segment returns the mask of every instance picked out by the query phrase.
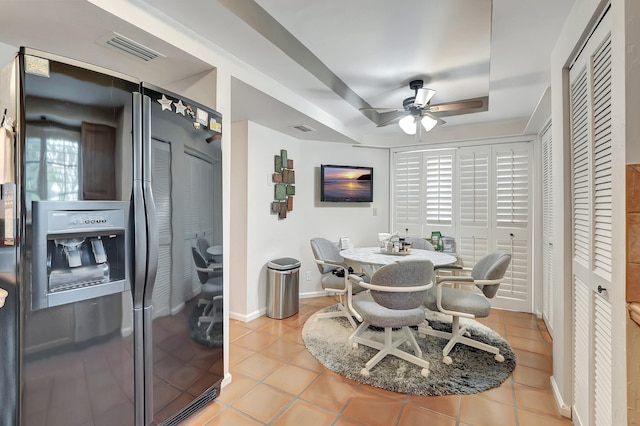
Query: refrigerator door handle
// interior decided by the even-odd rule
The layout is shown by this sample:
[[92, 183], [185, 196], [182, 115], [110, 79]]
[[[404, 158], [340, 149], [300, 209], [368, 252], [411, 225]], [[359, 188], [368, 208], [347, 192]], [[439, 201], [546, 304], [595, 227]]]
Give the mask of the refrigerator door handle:
[[142, 130], [143, 140], [143, 155], [142, 174], [146, 219], [145, 217], [147, 240], [147, 266], [145, 287], [144, 306], [149, 307], [152, 303], [152, 294], [155, 282], [158, 264], [159, 235], [157, 225], [156, 208], [153, 195], [152, 184], [152, 166], [151, 113], [151, 98], [145, 95], [143, 98], [144, 105], [143, 110]]
[[132, 210], [130, 228], [133, 232], [133, 276], [132, 288], [134, 311], [134, 369], [135, 373], [134, 388], [135, 410], [135, 426], [146, 426], [145, 417], [149, 414], [145, 407], [145, 366], [150, 363], [145, 362], [145, 330], [143, 330], [144, 318], [144, 289], [147, 267], [147, 240], [146, 219], [142, 178], [142, 93], [133, 93], [133, 120], [132, 124], [133, 136], [133, 169]]
[[142, 95], [139, 93], [133, 93], [133, 121], [132, 125], [133, 135], [133, 173], [132, 206], [133, 211], [130, 216], [132, 221], [131, 226], [134, 232], [133, 237], [133, 268], [134, 272], [132, 285], [133, 289], [133, 298], [134, 308], [142, 309], [143, 305], [145, 277], [147, 272], [147, 241], [146, 220], [144, 194], [142, 178], [142, 160], [143, 156], [142, 141], [142, 127], [141, 123], [142, 115]]
[[154, 399], [153, 374], [153, 329], [152, 325], [153, 317], [152, 296], [157, 272], [158, 260], [159, 235], [157, 227], [156, 209], [152, 189], [152, 166], [151, 155], [152, 151], [151, 130], [151, 98], [145, 95], [143, 97], [142, 120], [142, 183], [145, 205], [145, 218], [147, 242], [146, 277], [144, 285], [144, 318], [143, 325], [145, 362], [144, 366], [145, 376], [145, 424], [152, 424], [154, 411], [153, 406]]

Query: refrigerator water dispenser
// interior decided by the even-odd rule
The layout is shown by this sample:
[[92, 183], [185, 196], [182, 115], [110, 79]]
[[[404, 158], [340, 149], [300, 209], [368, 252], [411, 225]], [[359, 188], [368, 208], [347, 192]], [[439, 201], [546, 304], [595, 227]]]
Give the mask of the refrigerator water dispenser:
[[126, 276], [126, 245], [129, 203], [114, 201], [74, 201], [68, 202], [41, 201], [33, 203], [33, 275], [31, 293], [32, 309], [40, 309], [89, 299], [121, 292], [130, 289]]

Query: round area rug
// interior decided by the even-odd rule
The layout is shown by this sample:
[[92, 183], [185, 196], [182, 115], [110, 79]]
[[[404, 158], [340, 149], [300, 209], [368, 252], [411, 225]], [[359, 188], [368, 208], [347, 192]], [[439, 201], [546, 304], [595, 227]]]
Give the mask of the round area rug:
[[[430, 336], [415, 335], [424, 357], [430, 364], [430, 372], [427, 378], [420, 375], [421, 368], [389, 354], [371, 370], [369, 378], [359, 374], [366, 362], [376, 354], [377, 350], [360, 344], [355, 349], [348, 343], [348, 338], [355, 331], [344, 317], [321, 319], [316, 319], [317, 312], [305, 324], [302, 331], [302, 337], [309, 352], [323, 365], [336, 373], [358, 382], [396, 392], [414, 395], [427, 395], [434, 396], [456, 394], [473, 394], [497, 387], [511, 375], [516, 363], [516, 358], [509, 344], [499, 335], [489, 328], [473, 320], [461, 319], [461, 325], [467, 325], [472, 338], [498, 347], [506, 361], [497, 363], [493, 354], [458, 343], [449, 354], [453, 361], [451, 365], [444, 364], [442, 360], [442, 350], [447, 343], [446, 339]], [[451, 318], [442, 314], [429, 312], [427, 318], [431, 327], [438, 330], [451, 332]], [[383, 342], [383, 329], [370, 327], [362, 336]], [[333, 312], [338, 308], [334, 305], [323, 309], [319, 312]], [[405, 344], [400, 349], [412, 352], [410, 347]], [[394, 341], [396, 336], [401, 331], [394, 331]]]

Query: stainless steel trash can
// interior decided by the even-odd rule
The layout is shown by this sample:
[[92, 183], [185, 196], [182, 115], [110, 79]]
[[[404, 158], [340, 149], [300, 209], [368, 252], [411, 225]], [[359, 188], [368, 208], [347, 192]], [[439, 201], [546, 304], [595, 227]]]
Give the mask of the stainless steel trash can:
[[299, 277], [300, 261], [293, 258], [281, 258], [270, 261], [267, 265], [268, 269], [267, 296], [266, 300], [267, 308], [266, 315], [271, 318], [277, 319], [281, 319], [289, 317], [297, 313], [299, 309]]

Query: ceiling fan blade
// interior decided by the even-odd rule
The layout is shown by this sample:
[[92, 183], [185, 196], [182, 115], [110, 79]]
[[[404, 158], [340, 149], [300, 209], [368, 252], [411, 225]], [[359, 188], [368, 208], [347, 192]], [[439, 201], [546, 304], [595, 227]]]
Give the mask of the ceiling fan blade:
[[374, 107], [362, 107], [364, 108], [359, 108], [359, 111], [375, 111], [382, 112], [397, 111], [401, 111], [397, 108], [386, 108], [382, 107], [378, 108]]
[[420, 88], [416, 89], [416, 93], [414, 101], [414, 106], [421, 108], [427, 105], [430, 100], [436, 92], [435, 90], [426, 88]]
[[380, 113], [378, 115], [377, 127], [383, 127], [395, 123], [408, 113], [405, 111], [399, 111], [395, 111]]
[[487, 111], [488, 109], [488, 97], [484, 97], [474, 98], [435, 105], [430, 105], [426, 111], [438, 117], [451, 116]]

